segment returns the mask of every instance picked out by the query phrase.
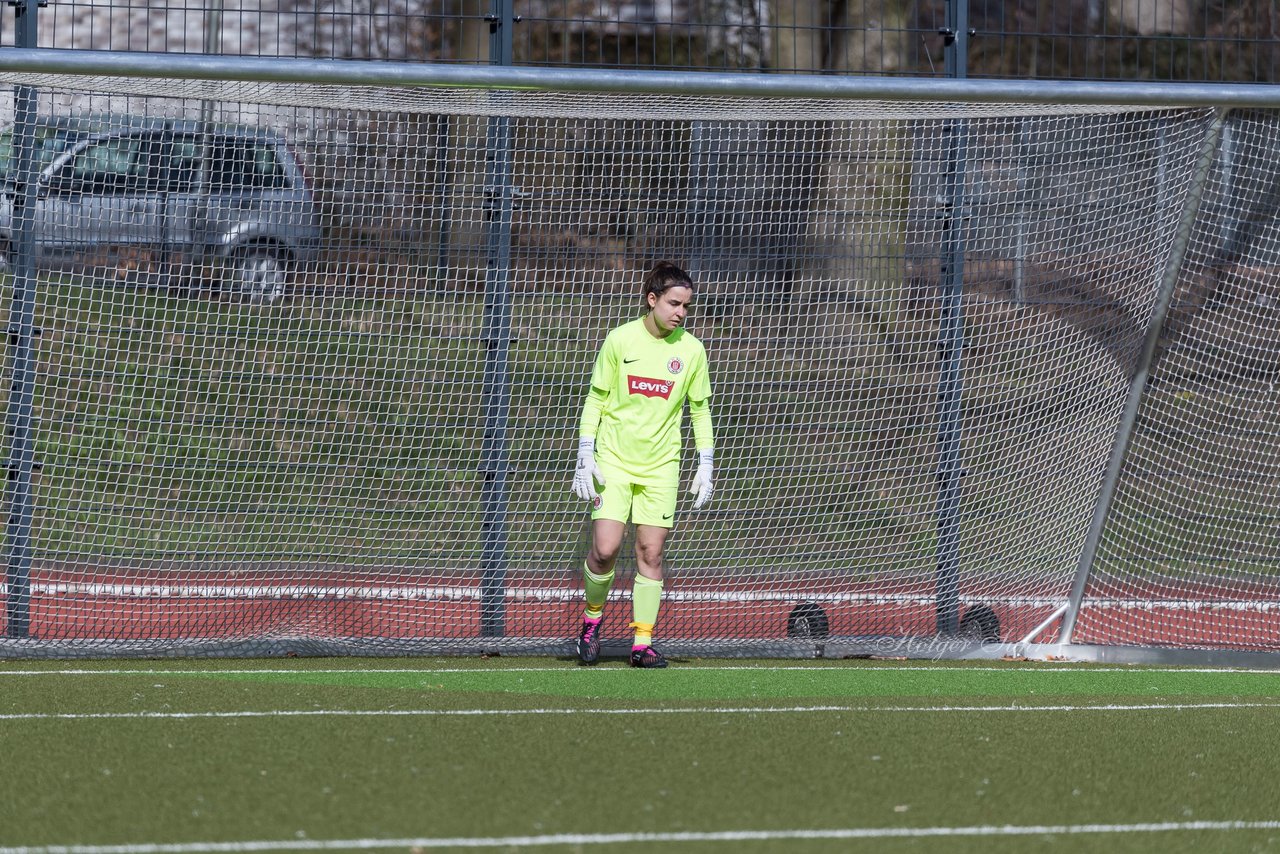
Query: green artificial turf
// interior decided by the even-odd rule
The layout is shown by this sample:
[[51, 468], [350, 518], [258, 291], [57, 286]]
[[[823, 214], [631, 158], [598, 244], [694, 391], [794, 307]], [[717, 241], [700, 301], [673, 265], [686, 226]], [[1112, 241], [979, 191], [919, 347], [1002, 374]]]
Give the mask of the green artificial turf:
[[[689, 662], [660, 672], [632, 671], [612, 662], [590, 670], [547, 658], [490, 660], [78, 663], [0, 664], [0, 752], [10, 786], [0, 805], [0, 849], [31, 846], [522, 837], [567, 833], [651, 833], [860, 828], [1076, 825], [1271, 819], [1280, 818], [1280, 752], [1273, 744], [1280, 713], [1280, 674], [1014, 664]], [[897, 839], [662, 842], [663, 851], [775, 851], [1280, 850], [1280, 829]], [[534, 850], [594, 850], [563, 844]], [[657, 850], [637, 841], [618, 850]]]
[[560, 698], [603, 698], [623, 700], [796, 699], [873, 698], [945, 698], [961, 703], [990, 698], [1016, 698], [1029, 705], [1056, 696], [1159, 697], [1280, 697], [1280, 675], [1245, 672], [1211, 674], [1187, 671], [985, 667], [878, 667], [767, 665], [734, 669], [732, 665], [672, 668], [646, 682], [638, 681], [621, 662], [612, 667], [584, 668], [559, 667], [547, 670], [492, 669], [429, 673], [362, 671], [334, 672], [268, 672], [223, 674], [212, 678], [261, 682], [435, 691], [486, 692], [545, 695]]

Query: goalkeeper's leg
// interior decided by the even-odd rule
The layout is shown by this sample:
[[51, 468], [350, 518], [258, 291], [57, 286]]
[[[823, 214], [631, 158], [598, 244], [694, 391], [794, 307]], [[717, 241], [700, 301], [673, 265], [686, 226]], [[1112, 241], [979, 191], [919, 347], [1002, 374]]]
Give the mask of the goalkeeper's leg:
[[604, 608], [615, 574], [614, 567], [625, 529], [623, 523], [610, 519], [596, 518], [592, 524], [592, 544], [583, 567], [585, 606], [577, 646], [577, 654], [581, 663], [590, 665], [598, 662]]
[[631, 625], [635, 631], [630, 660], [632, 666], [648, 668], [665, 667], [667, 663], [665, 659], [652, 645], [654, 628], [660, 610], [663, 586], [662, 556], [665, 540], [670, 528], [659, 525], [636, 524], [636, 550], [638, 569], [633, 588], [633, 621]]
[[584, 619], [596, 621], [602, 619], [604, 607], [612, 584], [615, 577], [615, 570], [610, 568], [607, 573], [599, 574], [592, 571], [589, 562], [584, 561], [584, 589], [585, 607], [583, 615]]
[[600, 620], [615, 573], [614, 568], [625, 531], [624, 523], [610, 519], [595, 519], [592, 524], [592, 544], [584, 564], [584, 586], [585, 602], [584, 619]]

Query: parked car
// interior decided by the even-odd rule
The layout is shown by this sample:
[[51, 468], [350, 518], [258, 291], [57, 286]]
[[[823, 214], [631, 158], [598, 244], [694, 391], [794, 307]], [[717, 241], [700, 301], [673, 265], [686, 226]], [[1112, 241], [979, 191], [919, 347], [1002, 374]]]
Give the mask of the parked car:
[[[321, 237], [318, 212], [305, 174], [283, 136], [264, 129], [120, 116], [100, 118], [44, 118], [36, 126], [36, 156], [39, 170], [34, 226], [38, 264], [45, 267], [102, 262], [103, 258], [182, 260], [181, 270], [191, 278], [201, 270], [219, 270], [218, 283], [249, 301], [271, 303], [286, 294], [293, 273], [317, 254]], [[4, 190], [0, 202], [0, 262], [12, 263], [14, 240], [13, 200], [16, 184], [12, 127], [0, 134], [0, 167]]]

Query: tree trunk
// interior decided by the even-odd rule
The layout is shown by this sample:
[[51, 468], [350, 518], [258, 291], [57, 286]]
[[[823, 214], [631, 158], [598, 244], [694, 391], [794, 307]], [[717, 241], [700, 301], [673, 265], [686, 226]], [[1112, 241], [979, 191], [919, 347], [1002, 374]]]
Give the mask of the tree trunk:
[[1121, 23], [1127, 30], [1142, 36], [1165, 35], [1190, 35], [1194, 18], [1189, 0], [1108, 0], [1108, 12], [1112, 19]]
[[[842, 157], [840, 151], [854, 152], [831, 141], [835, 128], [829, 123], [820, 123], [812, 129], [815, 137], [809, 150], [793, 152], [784, 165], [792, 189], [790, 200], [801, 208], [788, 218], [799, 230], [789, 246], [794, 247], [790, 265], [792, 292], [838, 290], [856, 298], [857, 284], [851, 279], [878, 278], [886, 273], [886, 259], [902, 256], [902, 218], [895, 215], [901, 197], [903, 159], [894, 155], [899, 143], [888, 135], [878, 140], [866, 140], [859, 152], [874, 151], [880, 156], [861, 163], [859, 157]], [[771, 20], [775, 23], [771, 53], [776, 71], [798, 73], [892, 73], [902, 67], [906, 56], [907, 9], [901, 0], [872, 4], [846, 0], [773, 0]], [[857, 191], [866, 186], [878, 188], [867, 193]], [[877, 288], [882, 295], [891, 289]]]

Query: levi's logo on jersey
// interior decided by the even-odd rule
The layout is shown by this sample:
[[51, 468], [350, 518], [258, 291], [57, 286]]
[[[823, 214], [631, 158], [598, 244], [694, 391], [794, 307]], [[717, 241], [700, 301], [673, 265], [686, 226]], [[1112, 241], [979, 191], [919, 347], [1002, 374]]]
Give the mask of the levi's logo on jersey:
[[664, 380], [628, 375], [628, 389], [630, 394], [638, 394], [650, 397], [657, 397], [668, 400], [674, 384], [672, 380]]

